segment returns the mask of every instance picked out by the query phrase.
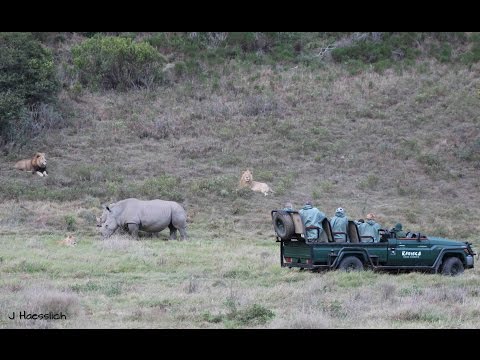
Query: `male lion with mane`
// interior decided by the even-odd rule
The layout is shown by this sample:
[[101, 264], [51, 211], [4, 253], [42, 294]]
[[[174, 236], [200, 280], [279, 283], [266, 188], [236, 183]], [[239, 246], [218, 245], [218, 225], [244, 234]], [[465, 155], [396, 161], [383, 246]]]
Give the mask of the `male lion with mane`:
[[31, 159], [26, 159], [18, 161], [15, 165], [16, 169], [24, 171], [31, 171], [32, 174], [37, 173], [40, 177], [48, 176], [46, 168], [47, 163], [45, 153], [41, 153], [37, 152]]
[[253, 181], [253, 176], [252, 172], [248, 169], [247, 170], [243, 172], [240, 180], [239, 187], [241, 188], [245, 187], [249, 187], [252, 190], [257, 192], [261, 192], [266, 196], [267, 196], [269, 192], [274, 194], [274, 191], [270, 188], [268, 184], [261, 182]]

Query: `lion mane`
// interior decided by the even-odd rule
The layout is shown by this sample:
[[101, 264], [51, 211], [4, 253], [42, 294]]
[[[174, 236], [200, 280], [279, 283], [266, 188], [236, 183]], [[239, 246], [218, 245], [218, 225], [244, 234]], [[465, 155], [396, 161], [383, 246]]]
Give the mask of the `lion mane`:
[[266, 196], [270, 193], [273, 193], [273, 191], [268, 184], [262, 182], [258, 182], [253, 180], [253, 174], [251, 170], [247, 169], [247, 170], [243, 172], [241, 177], [240, 179], [239, 186], [240, 188], [249, 187], [252, 191], [261, 192]]
[[35, 173], [43, 177], [48, 175], [46, 168], [47, 163], [46, 158], [44, 153], [37, 152], [31, 159], [24, 159], [19, 161], [15, 164], [15, 168], [19, 170], [26, 171], [31, 171], [33, 175]]

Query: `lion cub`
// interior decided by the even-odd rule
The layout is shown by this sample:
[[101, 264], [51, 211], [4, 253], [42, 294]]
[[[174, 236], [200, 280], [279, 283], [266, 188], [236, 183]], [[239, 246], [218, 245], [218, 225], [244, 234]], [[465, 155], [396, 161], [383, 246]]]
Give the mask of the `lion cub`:
[[63, 240], [57, 242], [62, 245], [70, 246], [72, 247], [77, 245], [77, 241], [74, 235], [69, 235]]

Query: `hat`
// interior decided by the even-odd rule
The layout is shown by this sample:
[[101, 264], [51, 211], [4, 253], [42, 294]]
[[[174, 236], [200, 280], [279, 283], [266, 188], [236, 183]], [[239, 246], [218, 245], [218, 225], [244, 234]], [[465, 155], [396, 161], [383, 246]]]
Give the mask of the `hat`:
[[342, 208], [340, 207], [336, 209], [336, 213], [337, 212], [344, 214], [345, 212], [346, 211]]
[[402, 231], [402, 225], [401, 223], [397, 223], [394, 228], [396, 229], [394, 230], [401, 231]]
[[368, 220], [372, 220], [375, 219], [375, 215], [372, 213], [370, 213], [366, 215], [366, 219]]

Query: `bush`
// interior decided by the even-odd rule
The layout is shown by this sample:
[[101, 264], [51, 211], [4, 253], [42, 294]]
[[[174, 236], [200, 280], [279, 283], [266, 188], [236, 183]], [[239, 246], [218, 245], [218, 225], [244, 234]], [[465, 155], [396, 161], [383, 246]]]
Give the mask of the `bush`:
[[20, 136], [15, 132], [19, 127], [23, 129], [27, 127], [17, 124], [25, 120], [29, 123], [35, 119], [28, 119], [32, 111], [41, 104], [46, 104], [54, 101], [59, 88], [59, 84], [55, 77], [55, 70], [52, 53], [47, 49], [29, 33], [0, 33], [0, 134], [4, 141], [14, 141]]
[[83, 42], [72, 49], [73, 60], [75, 69], [78, 71], [79, 79], [81, 83], [94, 89], [114, 89], [125, 90], [131, 88], [148, 88], [156, 83], [160, 82], [162, 78], [162, 69], [166, 60], [156, 49], [146, 42], [135, 42], [130, 38], [106, 36], [97, 35]]
[[239, 310], [234, 300], [228, 299], [225, 303], [228, 309], [227, 314], [217, 314], [215, 315], [207, 312], [202, 315], [203, 320], [208, 322], [215, 323], [225, 322], [226, 323], [231, 322], [233, 326], [250, 326], [263, 325], [276, 316], [275, 313], [261, 305], [258, 304], [254, 304], [244, 309]]
[[251, 325], [264, 324], [275, 316], [274, 312], [268, 309], [261, 305], [257, 304], [254, 304], [243, 310], [236, 312], [235, 315], [236, 320], [241, 324], [250, 326]]
[[444, 166], [442, 162], [438, 156], [433, 154], [422, 154], [417, 157], [417, 161], [421, 164], [422, 164], [425, 171], [428, 175], [433, 176], [444, 170]]
[[66, 227], [67, 231], [75, 231], [77, 222], [75, 216], [73, 215], [67, 215], [63, 218], [65, 219]]

